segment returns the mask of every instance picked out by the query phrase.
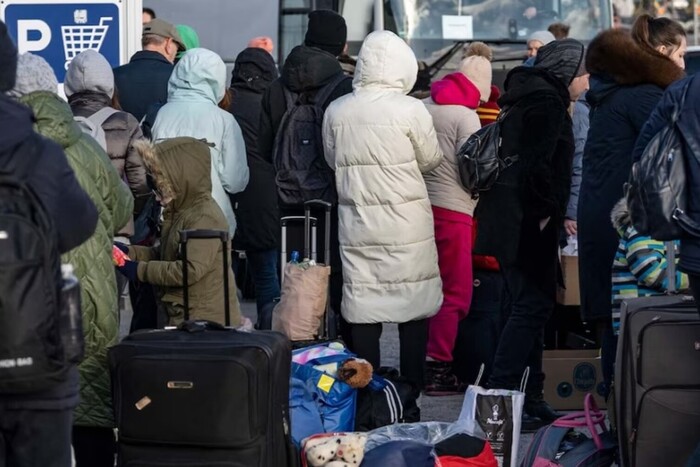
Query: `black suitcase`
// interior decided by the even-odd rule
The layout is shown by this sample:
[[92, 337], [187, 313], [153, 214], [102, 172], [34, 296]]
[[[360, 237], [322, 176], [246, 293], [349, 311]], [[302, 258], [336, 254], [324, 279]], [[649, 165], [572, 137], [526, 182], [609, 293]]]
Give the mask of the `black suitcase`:
[[503, 326], [504, 310], [507, 305], [507, 296], [502, 275], [499, 271], [474, 270], [474, 288], [472, 301], [468, 316], [460, 321], [453, 356], [453, 372], [462, 382], [473, 384], [476, 380], [482, 365], [484, 365], [484, 374], [481, 381], [488, 380]]
[[[616, 414], [622, 466], [629, 467], [683, 466], [700, 441], [700, 321], [696, 304], [690, 296], [671, 295], [628, 300], [621, 304], [621, 330], [616, 357], [615, 386]], [[673, 278], [673, 267], [669, 273]]]
[[[274, 467], [294, 465], [294, 453], [289, 436], [289, 386], [291, 353], [289, 341], [281, 334], [268, 331], [240, 332], [211, 322], [187, 321], [176, 329], [146, 331], [133, 334], [109, 351], [114, 410], [119, 442], [118, 465], [125, 467], [175, 466], [202, 467]], [[227, 251], [228, 233], [216, 231], [182, 231], [181, 236], [183, 264], [187, 264], [187, 240], [221, 239]], [[224, 271], [228, 272], [228, 258], [224, 253]], [[225, 274], [224, 290], [228, 291], [228, 274]], [[186, 319], [189, 302], [185, 292]], [[185, 268], [184, 280], [187, 285], [187, 273]]]

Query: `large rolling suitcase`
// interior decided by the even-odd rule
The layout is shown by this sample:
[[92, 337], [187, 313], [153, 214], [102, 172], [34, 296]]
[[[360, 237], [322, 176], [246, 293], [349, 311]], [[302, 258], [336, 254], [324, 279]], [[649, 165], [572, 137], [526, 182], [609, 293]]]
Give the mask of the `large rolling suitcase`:
[[[318, 219], [312, 215], [312, 210], [317, 209], [323, 210], [325, 217], [325, 226], [323, 240], [324, 253], [323, 260], [328, 268], [332, 269], [330, 245], [332, 204], [321, 200], [312, 200], [304, 203], [304, 216], [289, 216], [281, 218], [281, 233], [282, 245], [280, 258], [282, 287], [284, 291], [285, 272], [291, 251], [303, 251], [304, 257], [318, 262], [318, 240], [317, 231]], [[337, 317], [330, 304], [330, 276], [326, 291], [325, 313], [317, 337], [320, 342], [336, 339], [338, 335], [338, 328]], [[294, 228], [303, 225], [303, 230]], [[310, 341], [301, 345], [313, 343]]]
[[[621, 332], [618, 344], [615, 377], [616, 415], [622, 465], [628, 467], [684, 466], [700, 440], [700, 322], [697, 305], [689, 296], [669, 295], [665, 296], [635, 299], [623, 302], [621, 308]], [[669, 276], [674, 277], [674, 267], [669, 267]], [[671, 256], [669, 264], [675, 264]]]
[[[292, 465], [293, 451], [289, 435], [288, 403], [291, 353], [289, 342], [282, 334], [268, 331], [241, 332], [215, 323], [187, 320], [176, 329], [136, 332], [109, 351], [114, 410], [119, 439], [118, 465], [125, 467], [175, 466], [202, 467], [275, 467]], [[227, 252], [228, 233], [217, 231], [184, 231], [180, 233], [183, 266], [187, 264], [187, 242], [220, 238]], [[228, 257], [224, 254], [225, 292], [228, 291]], [[189, 301], [185, 292], [185, 318], [188, 319]], [[187, 288], [187, 268], [183, 272], [186, 292]]]

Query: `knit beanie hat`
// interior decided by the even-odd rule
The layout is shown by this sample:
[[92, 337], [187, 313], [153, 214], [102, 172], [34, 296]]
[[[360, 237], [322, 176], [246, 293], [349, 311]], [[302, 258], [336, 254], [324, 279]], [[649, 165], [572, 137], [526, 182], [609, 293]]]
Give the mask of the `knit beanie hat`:
[[7, 28], [4, 22], [0, 21], [0, 94], [8, 91], [14, 87], [15, 83], [17, 64], [17, 50], [13, 42], [8, 33]]
[[179, 51], [176, 56], [176, 59], [180, 59], [186, 51], [191, 49], [200, 47], [200, 41], [198, 35], [195, 30], [191, 27], [186, 25], [176, 25], [176, 28], [185, 46], [185, 50]]
[[309, 47], [316, 47], [329, 53], [336, 57], [342, 54], [347, 40], [347, 26], [344, 18], [331, 10], [315, 10], [308, 14], [308, 27], [305, 39], [305, 45]]
[[56, 76], [53, 70], [46, 60], [39, 56], [31, 53], [26, 53], [19, 55], [17, 62], [17, 70], [15, 86], [7, 94], [12, 97], [17, 98], [24, 96], [37, 91], [46, 91], [54, 93], [58, 93], [58, 84]]
[[552, 33], [548, 31], [536, 31], [529, 37], [527, 42], [534, 41], [538, 41], [545, 45], [555, 41], [556, 39]]
[[544, 69], [550, 72], [562, 81], [564, 85], [568, 87], [576, 76], [580, 76], [581, 69], [581, 65], [584, 60], [584, 45], [579, 41], [572, 39], [563, 39], [565, 40], [555, 41], [539, 49], [535, 61], [534, 67]]
[[102, 93], [107, 95], [111, 98], [113, 96], [115, 84], [112, 68], [104, 56], [94, 50], [85, 50], [72, 60], [66, 73], [64, 84], [64, 90], [67, 97], [77, 93], [88, 91]]
[[481, 97], [481, 101], [487, 102], [490, 98], [492, 79], [492, 66], [488, 56], [492, 56], [490, 48], [484, 44], [484, 47], [474, 45], [482, 43], [476, 43], [471, 46], [467, 53], [467, 57], [460, 63], [459, 71], [467, 77], [479, 90]]

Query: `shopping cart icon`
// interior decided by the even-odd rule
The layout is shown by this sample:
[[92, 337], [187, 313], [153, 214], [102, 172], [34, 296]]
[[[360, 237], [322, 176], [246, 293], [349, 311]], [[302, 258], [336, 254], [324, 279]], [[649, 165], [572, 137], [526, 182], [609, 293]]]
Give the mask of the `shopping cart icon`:
[[111, 17], [101, 17], [98, 25], [75, 25], [61, 26], [62, 37], [65, 56], [65, 68], [67, 69], [73, 58], [83, 51], [92, 49], [99, 52], [109, 27], [106, 23], [114, 19]]

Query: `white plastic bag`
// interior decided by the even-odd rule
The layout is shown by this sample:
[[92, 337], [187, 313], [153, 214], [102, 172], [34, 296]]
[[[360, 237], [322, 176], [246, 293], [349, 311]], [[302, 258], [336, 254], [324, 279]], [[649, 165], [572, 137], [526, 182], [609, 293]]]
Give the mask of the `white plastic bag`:
[[457, 423], [475, 424], [484, 431], [486, 440], [490, 443], [500, 467], [517, 467], [519, 444], [521, 429], [521, 420], [525, 396], [524, 391], [529, 373], [529, 367], [525, 372], [521, 384], [520, 391], [496, 389], [487, 389], [478, 386], [483, 372], [483, 366], [475, 385], [470, 385], [466, 392], [461, 413]]

